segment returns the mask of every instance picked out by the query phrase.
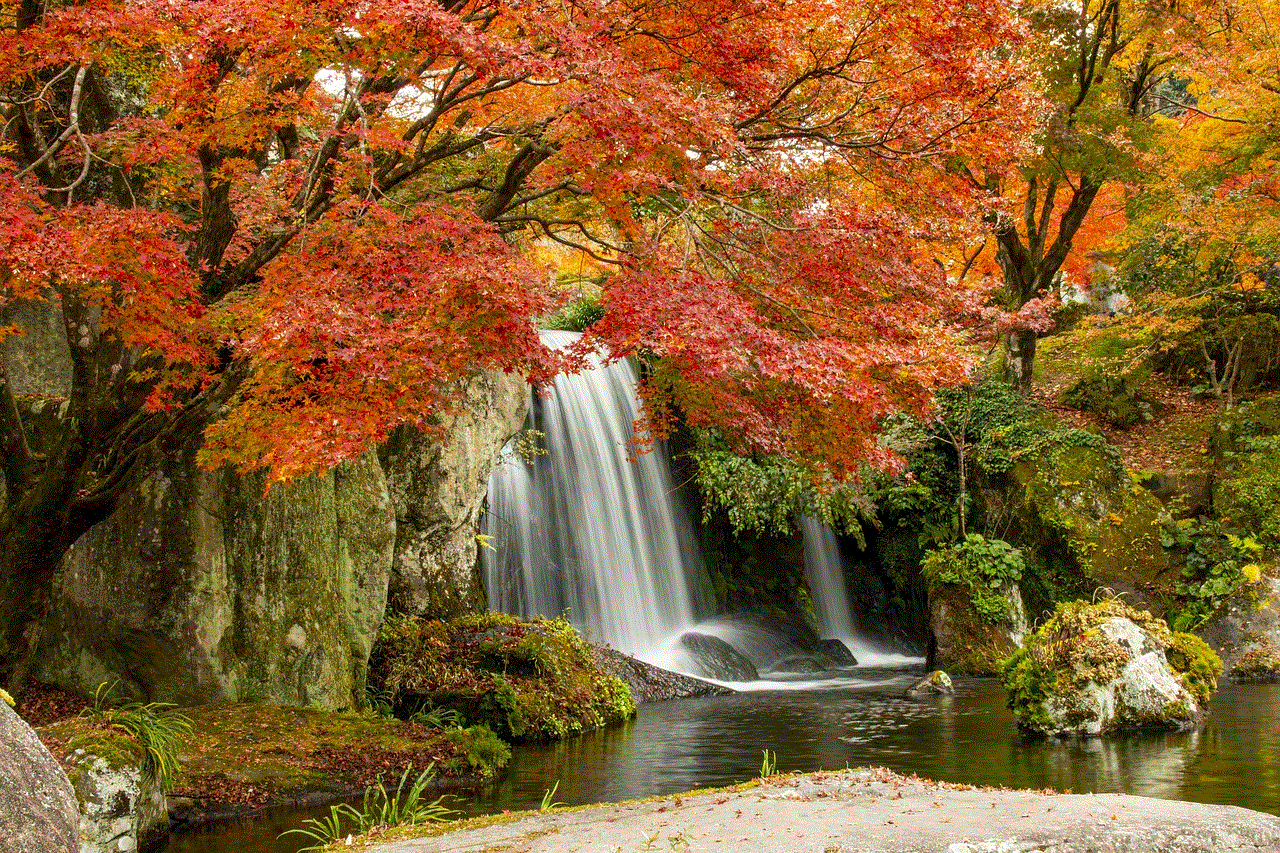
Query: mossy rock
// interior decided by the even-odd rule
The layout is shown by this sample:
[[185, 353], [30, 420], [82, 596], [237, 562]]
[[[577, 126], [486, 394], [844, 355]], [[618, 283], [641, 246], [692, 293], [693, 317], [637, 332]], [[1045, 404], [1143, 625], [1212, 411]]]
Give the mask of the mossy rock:
[[[974, 492], [986, 518], [1003, 520], [1012, 527], [1007, 537], [1021, 546], [1029, 566], [1057, 565], [1055, 584], [1067, 591], [1101, 587], [1127, 594], [1140, 603], [1151, 605], [1148, 592], [1177, 574], [1181, 566], [1181, 554], [1162, 548], [1160, 539], [1165, 512], [1159, 500], [1127, 474], [1113, 449], [1099, 435], [1069, 430], [1064, 439], [1029, 458], [1021, 458], [1003, 477], [977, 477]], [[1036, 610], [1053, 602], [1035, 601]]]
[[1245, 654], [1228, 673], [1231, 680], [1246, 683], [1280, 683], [1280, 653], [1269, 647], [1255, 649]]
[[1115, 599], [1091, 604], [1083, 601], [1062, 603], [1006, 663], [1001, 677], [1008, 694], [1008, 703], [1023, 730], [1038, 734], [1111, 734], [1129, 730], [1185, 728], [1203, 717], [1222, 668], [1221, 660], [1203, 641], [1191, 634], [1172, 632], [1164, 621]]
[[[982, 676], [999, 675], [1006, 659], [1015, 652], [1026, 628], [1025, 614], [1020, 608], [1005, 619], [993, 623], [977, 613], [964, 590], [954, 585], [941, 584], [931, 586], [929, 594], [930, 628], [931, 635], [927, 663], [929, 669], [942, 669], [959, 674]], [[1014, 586], [1007, 593], [1011, 602], [1018, 589]]]
[[396, 616], [385, 622], [370, 662], [370, 684], [402, 715], [447, 708], [462, 714], [468, 722], [486, 724], [503, 737], [523, 741], [556, 739], [625, 720], [634, 715], [635, 707], [627, 684], [599, 667], [582, 637], [564, 620], [537, 619], [524, 621], [496, 612], [442, 621]]

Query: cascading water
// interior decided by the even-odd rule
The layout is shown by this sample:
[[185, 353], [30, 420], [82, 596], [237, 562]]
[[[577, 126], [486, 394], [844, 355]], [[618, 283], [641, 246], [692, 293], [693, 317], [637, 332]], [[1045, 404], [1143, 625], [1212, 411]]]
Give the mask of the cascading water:
[[845, 580], [844, 569], [836, 536], [831, 527], [813, 517], [803, 516], [800, 520], [803, 543], [805, 573], [823, 637], [842, 640], [862, 665], [916, 665], [921, 659], [898, 654], [885, 652], [867, 643], [858, 629]]
[[805, 572], [823, 636], [837, 638], [847, 641], [857, 634], [847, 590], [837, 541], [834, 532], [828, 525], [809, 516], [803, 516], [800, 521], [803, 543], [803, 556]]
[[[623, 360], [604, 367], [593, 357], [591, 370], [556, 377], [549, 397], [532, 401], [529, 426], [543, 432], [546, 454], [523, 461], [509, 450], [489, 481], [489, 508], [482, 525], [492, 551], [483, 548], [482, 564], [491, 608], [523, 616], [564, 614], [594, 642], [602, 642], [639, 657], [653, 659], [662, 640], [688, 627], [707, 611], [703, 601], [709, 584], [690, 521], [673, 499], [674, 484], [665, 447], [636, 457], [629, 442], [639, 411], [633, 369]], [[566, 347], [578, 337], [575, 333], [547, 331], [542, 340], [550, 347]]]

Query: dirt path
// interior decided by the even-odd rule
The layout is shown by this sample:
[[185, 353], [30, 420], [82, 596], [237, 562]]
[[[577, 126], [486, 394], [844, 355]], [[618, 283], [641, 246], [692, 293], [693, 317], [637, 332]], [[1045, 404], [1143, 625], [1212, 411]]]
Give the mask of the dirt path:
[[877, 769], [770, 778], [758, 786], [655, 800], [525, 816], [509, 822], [368, 847], [374, 853], [614, 853], [757, 851], [764, 853], [1048, 853], [1219, 853], [1226, 851], [1280, 851], [1280, 817], [1229, 806], [1215, 806], [1121, 795], [1070, 795], [946, 785], [901, 776]]

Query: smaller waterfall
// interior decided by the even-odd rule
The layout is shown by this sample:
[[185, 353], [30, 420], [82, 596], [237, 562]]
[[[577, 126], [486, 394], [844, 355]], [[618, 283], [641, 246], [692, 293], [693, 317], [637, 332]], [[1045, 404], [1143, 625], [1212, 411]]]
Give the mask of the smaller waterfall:
[[803, 516], [800, 521], [803, 544], [805, 572], [823, 637], [841, 640], [855, 656], [861, 665], [881, 666], [886, 665], [917, 665], [920, 659], [882, 650], [871, 644], [862, 636], [858, 628], [845, 579], [844, 569], [835, 533], [829, 526], [811, 517]]
[[809, 516], [803, 516], [800, 520], [803, 545], [804, 569], [823, 636], [846, 640], [857, 635], [851, 604], [846, 585], [836, 536], [829, 526]]
[[[590, 370], [556, 377], [549, 398], [533, 400], [529, 426], [543, 432], [546, 455], [523, 461], [509, 451], [490, 479], [489, 506], [482, 527], [492, 551], [483, 548], [482, 563], [491, 608], [522, 616], [566, 616], [593, 642], [604, 642], [638, 657], [652, 657], [660, 641], [692, 624], [703, 613], [702, 597], [709, 584], [690, 521], [673, 499], [674, 484], [665, 447], [636, 457], [631, 448], [632, 425], [640, 414], [634, 388], [635, 376], [627, 362], [616, 362], [604, 368], [596, 358]], [[573, 333], [543, 332], [544, 343], [563, 348], [577, 338]]]

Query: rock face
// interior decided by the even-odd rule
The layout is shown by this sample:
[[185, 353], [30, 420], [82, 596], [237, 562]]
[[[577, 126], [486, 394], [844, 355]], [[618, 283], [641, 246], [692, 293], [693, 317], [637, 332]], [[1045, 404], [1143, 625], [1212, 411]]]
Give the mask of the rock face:
[[1172, 632], [1163, 621], [1111, 599], [1093, 605], [1083, 602], [1063, 603], [1006, 664], [1003, 680], [1020, 727], [1035, 733], [1051, 735], [1095, 735], [1147, 729], [1173, 729], [1189, 727], [1203, 718], [1222, 663], [1202, 641], [1191, 635]]
[[60, 766], [31, 729], [5, 702], [0, 701], [0, 835], [4, 849], [13, 853], [73, 853], [78, 849], [79, 814], [74, 790]]
[[135, 742], [120, 736], [105, 735], [87, 748], [73, 748], [63, 763], [81, 807], [80, 824], [80, 853], [126, 853], [137, 849], [146, 841], [167, 829], [168, 819], [166, 799], [158, 782], [147, 777], [142, 770], [140, 748]]
[[998, 590], [1006, 605], [1004, 616], [995, 622], [987, 621], [976, 613], [963, 590], [952, 585], [931, 585], [929, 591], [929, 627], [931, 635], [926, 664], [929, 669], [943, 669], [971, 675], [997, 675], [1002, 662], [1018, 648], [1028, 629], [1027, 616], [1017, 584], [1007, 583]]
[[1227, 677], [1242, 681], [1280, 681], [1280, 578], [1263, 576], [1256, 583], [1245, 585], [1230, 598], [1222, 608], [1200, 631], [1200, 635], [1222, 659]]
[[56, 600], [33, 671], [38, 679], [84, 688], [114, 680], [122, 694], [189, 705], [244, 699], [341, 709], [362, 702], [363, 668], [384, 607], [394, 533], [390, 501], [382, 472], [371, 455], [322, 476], [311, 477], [265, 494], [261, 476], [198, 471], [190, 457], [162, 461], [111, 517], [78, 540], [58, 571]]
[[528, 408], [528, 386], [518, 375], [487, 374], [474, 380], [467, 390], [464, 413], [445, 420], [449, 440], [438, 445], [427, 441], [417, 432], [401, 429], [378, 450], [394, 506], [396, 527], [394, 570], [389, 591], [395, 609], [443, 620], [484, 608], [484, 596], [477, 571], [479, 518], [487, 492], [488, 480], [503, 445], [522, 427]]
[[245, 699], [337, 709], [363, 705], [364, 669], [394, 581], [399, 602], [415, 612], [433, 616], [476, 607], [481, 599], [475, 575], [477, 521], [490, 467], [523, 418], [524, 384], [519, 378], [485, 376], [467, 391], [472, 412], [451, 420], [449, 440], [436, 447], [415, 435], [399, 434], [378, 457], [370, 453], [329, 473], [266, 491], [262, 476], [198, 470], [190, 453], [154, 461], [142, 486], [126, 496], [117, 511], [78, 541], [59, 569], [53, 606], [32, 671], [35, 678], [88, 690], [103, 681], [118, 681], [119, 694], [186, 705]]

